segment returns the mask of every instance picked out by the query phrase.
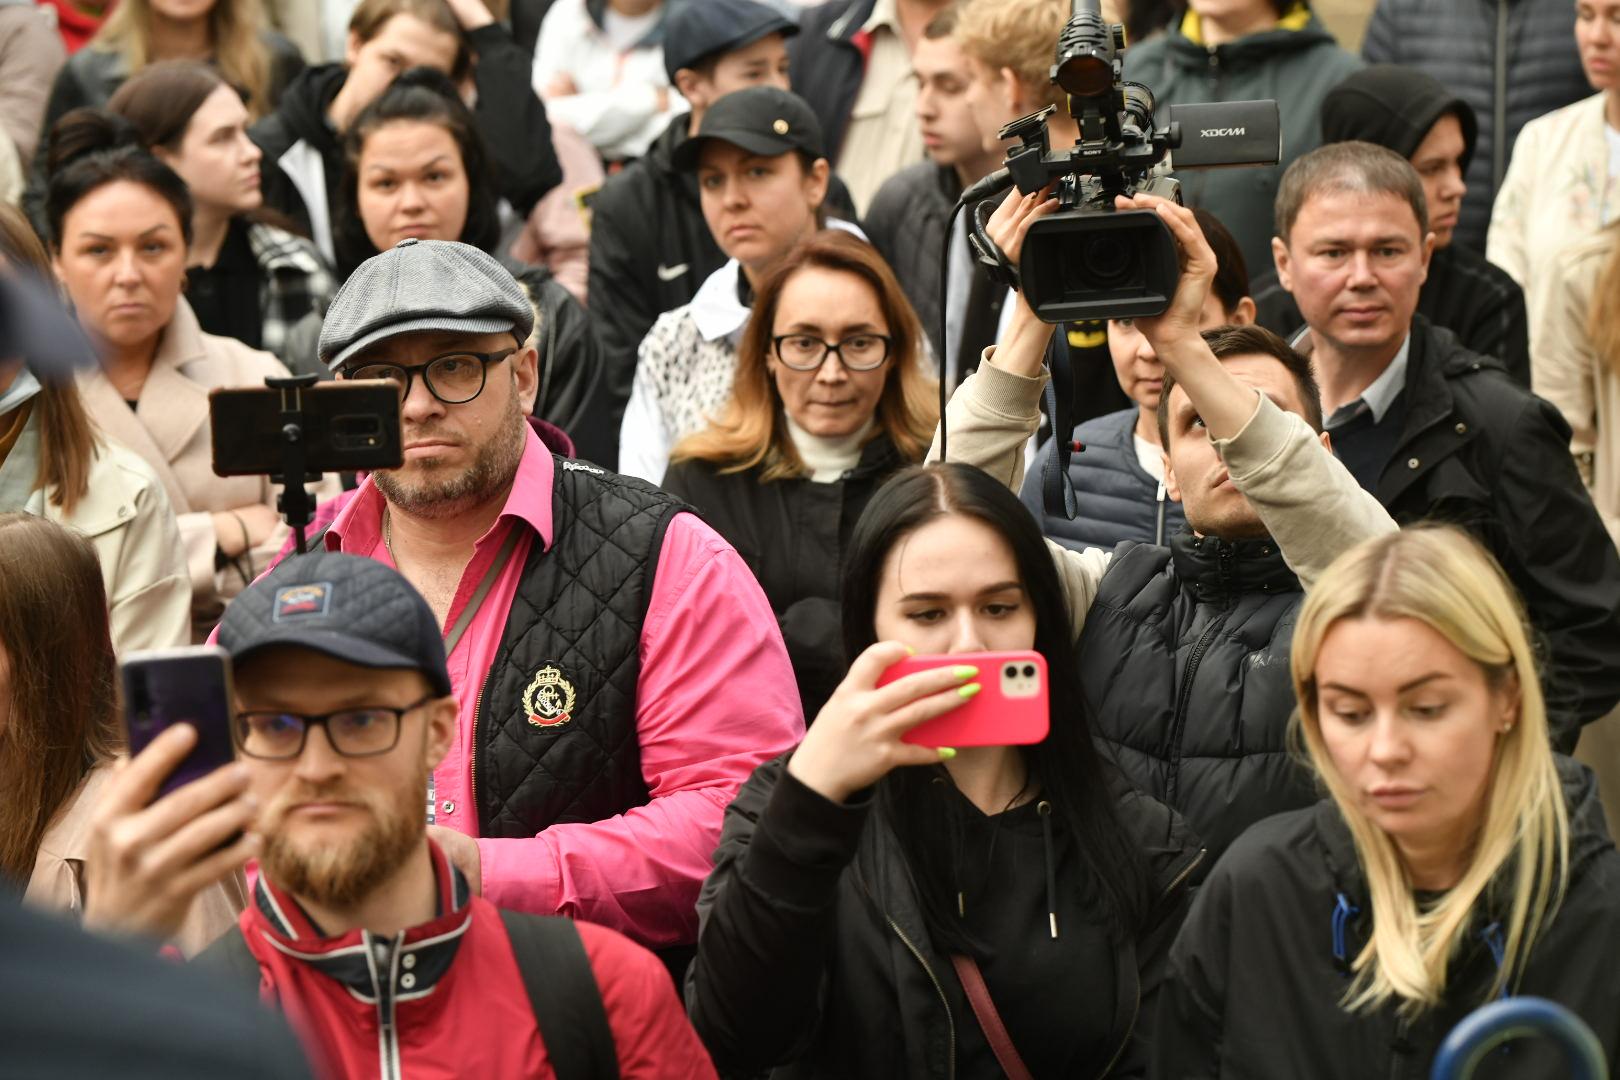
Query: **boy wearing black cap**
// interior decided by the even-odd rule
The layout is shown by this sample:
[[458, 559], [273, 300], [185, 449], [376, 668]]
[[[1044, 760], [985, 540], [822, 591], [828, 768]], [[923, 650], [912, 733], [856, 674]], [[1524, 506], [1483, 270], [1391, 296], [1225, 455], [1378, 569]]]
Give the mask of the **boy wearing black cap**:
[[[605, 355], [602, 423], [582, 432], [582, 454], [611, 466], [616, 463], [616, 438], [597, 444], [597, 432], [616, 437], [631, 386], [639, 345], [660, 314], [690, 302], [703, 282], [727, 261], [703, 219], [696, 178], [675, 165], [674, 152], [699, 126], [708, 107], [725, 94], [754, 85], [788, 89], [786, 39], [799, 30], [794, 21], [763, 0], [704, 0], [670, 11], [665, 28], [664, 59], [669, 78], [693, 107], [690, 113], [677, 116], [643, 156], [607, 182], [593, 200], [589, 276], [590, 307]], [[834, 178], [830, 195], [833, 206], [853, 221], [847, 193]]]
[[107, 928], [163, 935], [199, 885], [236, 870], [251, 855], [260, 858], [254, 901], [238, 925], [196, 961], [231, 972], [287, 1014], [323, 1076], [414, 1075], [550, 1076], [575, 1074], [580, 1061], [595, 1065], [582, 1075], [607, 1075], [615, 1059], [636, 1075], [713, 1077], [713, 1069], [684, 1016], [662, 964], [646, 950], [603, 927], [502, 913], [480, 895], [426, 832], [423, 798], [429, 772], [455, 741], [456, 706], [437, 620], [426, 602], [399, 573], [372, 559], [322, 551], [290, 560], [248, 588], [226, 611], [218, 641], [232, 656], [237, 710], [230, 723], [240, 760], [151, 803], [156, 787], [188, 751], [196, 735], [180, 727], [165, 733], [116, 776], [99, 811], [86, 921]]
[[[1452, 330], [1469, 350], [1500, 359], [1521, 385], [1529, 386], [1528, 324], [1522, 288], [1506, 273], [1466, 245], [1452, 244], [1467, 186], [1464, 178], [1477, 147], [1478, 123], [1472, 107], [1425, 73], [1393, 65], [1373, 65], [1346, 78], [1325, 97], [1321, 115], [1324, 143], [1358, 140], [1384, 146], [1409, 160], [1422, 180], [1435, 249], [1416, 309], [1429, 321]], [[1258, 323], [1280, 334], [1290, 335], [1306, 324], [1291, 295], [1280, 285], [1274, 268], [1253, 281]]]

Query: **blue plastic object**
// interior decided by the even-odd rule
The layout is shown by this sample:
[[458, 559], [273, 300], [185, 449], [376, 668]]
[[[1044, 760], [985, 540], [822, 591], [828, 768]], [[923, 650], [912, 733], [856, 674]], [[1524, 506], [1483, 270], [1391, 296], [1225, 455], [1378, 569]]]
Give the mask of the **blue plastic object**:
[[1608, 1080], [1609, 1072], [1600, 1043], [1589, 1027], [1571, 1011], [1552, 1001], [1534, 997], [1514, 997], [1484, 1005], [1470, 1014], [1454, 1028], [1441, 1045], [1431, 1069], [1430, 1080], [1467, 1080], [1491, 1051], [1507, 1041], [1528, 1036], [1548, 1036], [1564, 1048], [1570, 1080]]

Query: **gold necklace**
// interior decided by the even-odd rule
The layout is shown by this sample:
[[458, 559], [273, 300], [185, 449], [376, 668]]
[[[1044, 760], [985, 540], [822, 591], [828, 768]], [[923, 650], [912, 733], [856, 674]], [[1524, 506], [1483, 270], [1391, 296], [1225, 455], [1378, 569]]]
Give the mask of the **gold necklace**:
[[391, 544], [391, 515], [387, 507], [384, 508], [382, 520], [384, 544], [391, 561], [398, 570], [399, 563]]

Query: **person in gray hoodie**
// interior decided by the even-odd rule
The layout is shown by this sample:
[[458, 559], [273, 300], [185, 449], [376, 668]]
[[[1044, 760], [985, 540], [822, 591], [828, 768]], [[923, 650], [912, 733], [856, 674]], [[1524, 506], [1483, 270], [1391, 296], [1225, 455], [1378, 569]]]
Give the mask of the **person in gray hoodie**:
[[1146, 84], [1155, 94], [1161, 121], [1171, 105], [1275, 98], [1280, 106], [1283, 157], [1276, 167], [1188, 171], [1179, 175], [1185, 204], [1211, 210], [1233, 233], [1249, 267], [1270, 265], [1271, 208], [1282, 174], [1291, 161], [1321, 144], [1320, 110], [1326, 94], [1363, 62], [1341, 49], [1304, 0], [1189, 0], [1184, 18], [1161, 36], [1124, 51], [1124, 78]]

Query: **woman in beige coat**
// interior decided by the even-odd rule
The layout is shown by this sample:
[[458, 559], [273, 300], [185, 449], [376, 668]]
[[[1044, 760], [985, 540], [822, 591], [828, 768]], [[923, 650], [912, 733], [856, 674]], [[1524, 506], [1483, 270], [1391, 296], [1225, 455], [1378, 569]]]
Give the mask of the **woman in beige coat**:
[[[216, 387], [261, 385], [267, 376], [286, 376], [287, 369], [271, 356], [233, 340], [204, 333], [181, 295], [192, 218], [189, 194], [177, 175], [146, 151], [127, 122], [104, 112], [85, 110], [67, 115], [52, 133], [47, 211], [54, 266], [100, 354], [101, 368], [81, 378], [80, 389], [90, 415], [108, 436], [132, 449], [157, 473], [175, 510], [191, 581], [193, 638], [201, 641], [216, 623], [225, 603], [263, 570], [286, 536], [275, 506], [277, 489], [263, 476], [219, 478], [212, 469], [208, 392]], [[335, 483], [321, 493], [336, 494]]]
[[[24, 887], [27, 902], [56, 910], [79, 911], [85, 894], [85, 860], [93, 812], [123, 741], [116, 708], [115, 663], [96, 552], [85, 538], [33, 514], [0, 512], [0, 792], [0, 879]], [[206, 890], [195, 901], [174, 942], [187, 956], [199, 951], [231, 926], [246, 901], [245, 883], [238, 874]]]

